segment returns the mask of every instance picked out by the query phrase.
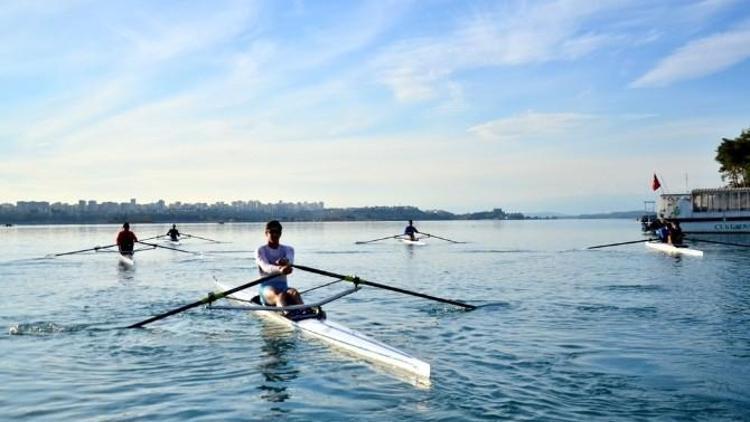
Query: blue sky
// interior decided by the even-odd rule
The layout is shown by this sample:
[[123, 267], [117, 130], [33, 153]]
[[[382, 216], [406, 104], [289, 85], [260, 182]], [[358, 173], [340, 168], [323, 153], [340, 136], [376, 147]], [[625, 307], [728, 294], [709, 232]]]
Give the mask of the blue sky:
[[654, 199], [649, 183], [655, 171], [671, 193], [694, 187], [716, 187], [722, 184], [714, 156], [722, 137], [735, 137], [750, 124], [750, 2], [738, 0], [670, 1], [426, 1], [320, 2], [290, 1], [192, 2], [0, 1], [0, 201], [41, 200], [72, 202], [83, 199], [150, 202], [240, 200], [324, 201], [328, 206], [407, 205], [461, 212], [499, 207], [512, 211], [586, 212], [640, 209], [644, 200]]

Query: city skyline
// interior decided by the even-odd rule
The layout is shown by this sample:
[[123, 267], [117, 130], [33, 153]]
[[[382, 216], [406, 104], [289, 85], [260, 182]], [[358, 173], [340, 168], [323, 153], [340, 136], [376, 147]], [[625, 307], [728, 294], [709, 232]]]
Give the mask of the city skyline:
[[0, 91], [0, 203], [34, 200], [71, 203], [82, 197], [118, 202], [125, 198], [212, 203], [230, 198], [254, 198], [267, 204], [282, 200], [322, 202], [331, 207], [393, 206], [404, 205], [457, 212], [502, 208], [527, 212], [553, 211], [572, 214], [640, 209], [644, 200], [655, 199], [649, 184], [655, 172], [669, 192], [723, 185], [714, 156], [722, 138], [733, 138], [750, 125], [746, 94], [750, 87], [750, 4], [738, 0], [650, 1], [480, 1], [471, 3], [437, 0], [429, 2], [377, 1], [349, 3], [265, 2], [84, 2], [19, 2], [0, 5]]

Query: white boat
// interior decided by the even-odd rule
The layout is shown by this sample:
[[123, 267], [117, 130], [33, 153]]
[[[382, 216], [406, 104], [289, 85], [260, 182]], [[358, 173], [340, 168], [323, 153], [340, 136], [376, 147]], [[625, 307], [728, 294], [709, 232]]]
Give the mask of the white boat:
[[163, 240], [165, 244], [173, 246], [180, 246], [181, 244], [180, 240], [179, 238], [175, 240], [168, 237]]
[[118, 261], [121, 266], [132, 268], [135, 264], [134, 259], [134, 255], [132, 254], [118, 254]]
[[[314, 304], [292, 306], [284, 309], [306, 308], [315, 307], [320, 311], [314, 315], [300, 320], [293, 320], [272, 309], [278, 308], [261, 306], [256, 296], [246, 290], [236, 292], [227, 298], [246, 305], [247, 309], [254, 312], [263, 317], [298, 329], [305, 333], [324, 341], [340, 349], [375, 363], [385, 365], [392, 369], [417, 377], [416, 381], [429, 382], [430, 372], [430, 364], [395, 348], [335, 322], [328, 320], [320, 308], [324, 304], [356, 291], [360, 288], [356, 287], [328, 299]], [[216, 282], [221, 290], [227, 290], [233, 287]]]
[[646, 247], [666, 253], [674, 255], [679, 255], [679, 254], [691, 256], [702, 257], [703, 255], [703, 251], [695, 249], [690, 248], [686, 246], [675, 246], [668, 243], [664, 243], [659, 241], [650, 241], [645, 243]]
[[670, 194], [664, 194], [660, 195], [656, 209], [656, 215], [661, 218], [676, 220], [680, 223], [684, 233], [750, 233], [750, 188], [720, 188], [718, 189], [694, 189], [690, 193]]
[[401, 238], [402, 243], [412, 246], [425, 246], [426, 242], [423, 241], [419, 238], [415, 240], [413, 240], [406, 238]]

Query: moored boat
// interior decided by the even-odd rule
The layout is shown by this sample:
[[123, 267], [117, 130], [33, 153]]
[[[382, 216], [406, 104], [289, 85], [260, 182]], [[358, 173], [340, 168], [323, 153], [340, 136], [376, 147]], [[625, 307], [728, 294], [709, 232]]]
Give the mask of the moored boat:
[[721, 188], [717, 189], [694, 189], [689, 193], [660, 195], [656, 213], [661, 218], [678, 221], [685, 233], [750, 233], [750, 188]]
[[685, 245], [677, 246], [668, 243], [664, 243], [659, 241], [650, 241], [645, 243], [646, 247], [666, 253], [674, 255], [686, 255], [690, 256], [703, 257], [703, 251], [691, 248]]
[[[313, 304], [293, 306], [285, 309], [303, 308], [316, 309], [316, 312], [306, 315], [300, 319], [293, 318], [283, 315], [272, 307], [261, 307], [257, 297], [247, 291], [239, 291], [232, 294], [229, 299], [246, 306], [248, 311], [252, 311], [263, 317], [298, 329], [335, 347], [375, 363], [386, 366], [399, 372], [418, 377], [417, 381], [428, 381], [430, 376], [430, 364], [404, 352], [335, 322], [328, 320], [321, 308], [323, 304], [354, 292], [360, 288], [356, 287], [326, 300]], [[216, 284], [223, 290], [227, 290], [231, 287], [218, 282]]]

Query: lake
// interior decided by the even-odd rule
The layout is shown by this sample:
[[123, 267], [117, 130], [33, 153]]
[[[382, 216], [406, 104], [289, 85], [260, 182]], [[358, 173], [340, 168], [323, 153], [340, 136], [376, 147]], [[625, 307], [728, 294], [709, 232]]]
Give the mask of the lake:
[[[477, 305], [474, 311], [369, 287], [325, 306], [329, 318], [430, 362], [433, 370], [430, 384], [419, 384], [285, 327], [243, 312], [196, 308], [136, 330], [122, 327], [202, 298], [214, 288], [214, 278], [236, 286], [258, 277], [251, 251], [264, 242], [263, 223], [179, 224], [181, 232], [226, 242], [214, 243], [195, 238], [183, 240], [179, 248], [202, 253], [195, 255], [162, 249], [138, 252], [134, 269], [120, 267], [113, 252], [91, 252], [44, 259], [49, 254], [113, 244], [118, 225], [20, 226], [0, 228], [0, 282], [5, 289], [0, 299], [0, 404], [3, 419], [66, 420], [256, 420], [280, 417], [286, 420], [480, 420], [484, 419], [623, 420], [737, 420], [750, 418], [750, 249], [696, 242], [704, 257], [673, 257], [645, 248], [642, 243], [588, 251], [586, 246], [642, 239], [637, 222], [628, 220], [543, 220], [535, 221], [415, 221], [419, 230], [468, 243], [455, 244], [432, 238], [423, 246], [408, 246], [391, 239], [367, 244], [354, 243], [401, 233], [403, 222], [284, 223], [282, 242], [296, 247], [296, 263]], [[304, 290], [333, 280], [296, 269], [289, 283]], [[134, 224], [133, 229], [141, 239], [165, 233], [170, 225]], [[308, 299], [321, 298], [347, 287], [339, 284], [310, 292]], [[750, 244], [750, 237], [732, 237], [731, 241]]]

